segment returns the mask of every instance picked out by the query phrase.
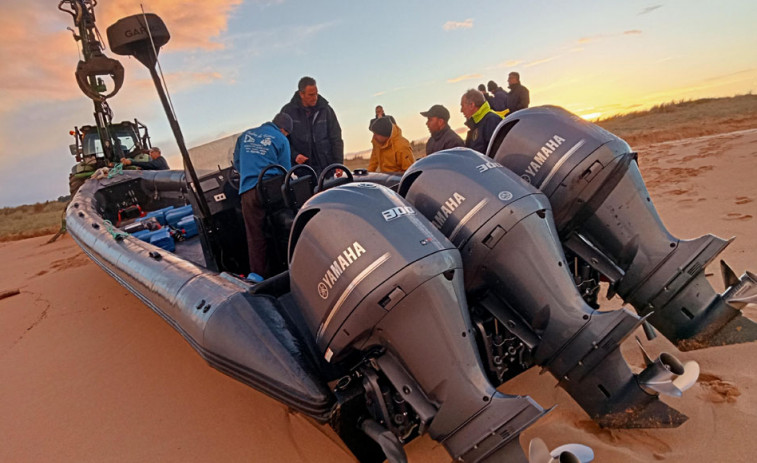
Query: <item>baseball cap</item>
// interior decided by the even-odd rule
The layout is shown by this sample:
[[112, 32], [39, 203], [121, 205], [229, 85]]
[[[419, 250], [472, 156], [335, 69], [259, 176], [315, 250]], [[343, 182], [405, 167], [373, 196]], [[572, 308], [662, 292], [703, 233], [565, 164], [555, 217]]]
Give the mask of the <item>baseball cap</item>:
[[442, 119], [446, 122], [448, 122], [450, 117], [449, 111], [442, 105], [436, 105], [432, 106], [428, 111], [422, 112], [420, 114], [425, 117], [436, 117]]

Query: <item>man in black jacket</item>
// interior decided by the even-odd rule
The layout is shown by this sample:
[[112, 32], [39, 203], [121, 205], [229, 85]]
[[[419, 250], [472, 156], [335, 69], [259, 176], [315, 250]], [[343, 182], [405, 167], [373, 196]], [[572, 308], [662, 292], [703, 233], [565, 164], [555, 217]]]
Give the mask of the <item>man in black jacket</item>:
[[319, 95], [315, 80], [310, 77], [303, 77], [298, 84], [298, 90], [293, 96], [290, 102], [282, 107], [281, 112], [289, 115], [293, 121], [293, 130], [289, 135], [292, 157], [292, 165], [299, 164], [306, 164], [310, 166], [319, 174], [327, 166], [334, 163], [343, 163], [344, 155], [344, 145], [340, 126], [334, 111], [326, 99]]
[[498, 126], [502, 119], [496, 112], [492, 111], [489, 104], [481, 92], [475, 89], [470, 89], [461, 97], [461, 111], [466, 118], [465, 124], [469, 127], [465, 142], [467, 147], [479, 152], [485, 155], [489, 143], [497, 126]]
[[432, 107], [427, 111], [419, 113], [427, 119], [426, 125], [431, 135], [426, 144], [426, 156], [442, 150], [452, 148], [466, 146], [460, 136], [449, 127], [448, 123], [450, 116], [449, 111], [442, 105], [432, 105]]
[[508, 78], [508, 82], [510, 91], [508, 95], [507, 104], [507, 108], [510, 114], [518, 110], [523, 109], [528, 107], [530, 103], [530, 96], [529, 91], [525, 86], [521, 85], [519, 73], [515, 72], [510, 72]]
[[493, 111], [497, 111], [499, 112], [508, 109], [508, 95], [506, 91], [500, 87], [497, 83], [492, 80], [490, 80], [487, 85], [488, 86], [488, 90], [491, 94], [493, 98], [487, 99]]

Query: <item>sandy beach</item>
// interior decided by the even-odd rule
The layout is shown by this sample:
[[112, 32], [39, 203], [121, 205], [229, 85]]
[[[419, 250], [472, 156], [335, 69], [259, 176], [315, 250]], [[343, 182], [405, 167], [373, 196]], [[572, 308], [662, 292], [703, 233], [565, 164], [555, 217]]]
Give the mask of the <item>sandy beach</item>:
[[[0, 462], [254, 461], [259, 462], [348, 462], [355, 461], [330, 428], [288, 410], [283, 405], [209, 367], [172, 328], [90, 261], [68, 235], [46, 246], [47, 236], [0, 244], [0, 292], [19, 288], [20, 293], [0, 301]], [[530, 395], [544, 407], [559, 406], [520, 437], [522, 446], [538, 435], [552, 447], [573, 441], [592, 446], [599, 462], [749, 462], [757, 453], [752, 427], [757, 423], [757, 343], [720, 347], [682, 353], [661, 336], [645, 345], [652, 356], [669, 351], [683, 361], [696, 360], [703, 370], [699, 382], [679, 399], [663, 398], [666, 403], [689, 416], [689, 420], [676, 429], [608, 430], [596, 426], [549, 375], [533, 369], [500, 388], [506, 392]], [[757, 272], [757, 129], [636, 147], [642, 174], [664, 223], [675, 237], [690, 239], [708, 233], [736, 240], [720, 255], [740, 276], [746, 269]], [[447, 462], [449, 457], [441, 445], [424, 436], [406, 447], [411, 462]], [[622, 348], [632, 367], [641, 369], [643, 361], [636, 343], [629, 339]], [[724, 290], [716, 262], [706, 270], [717, 291]], [[757, 321], [757, 305], [744, 309], [746, 316]], [[621, 307], [618, 298], [603, 303], [603, 307]]]

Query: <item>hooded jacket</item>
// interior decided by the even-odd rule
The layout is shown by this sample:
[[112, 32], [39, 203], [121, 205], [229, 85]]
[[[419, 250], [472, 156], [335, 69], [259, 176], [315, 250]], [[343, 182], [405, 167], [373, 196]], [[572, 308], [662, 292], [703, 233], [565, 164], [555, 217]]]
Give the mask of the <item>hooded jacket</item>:
[[[289, 143], [276, 125], [271, 122], [267, 122], [259, 127], [246, 130], [237, 139], [233, 155], [233, 163], [241, 178], [239, 190], [240, 195], [256, 186], [260, 172], [267, 166], [277, 164], [282, 165], [286, 170], [290, 170], [290, 150]], [[274, 176], [281, 173], [274, 170], [268, 171], [266, 177]]]
[[372, 172], [395, 173], [401, 173], [408, 169], [414, 161], [412, 149], [408, 140], [402, 136], [402, 131], [398, 126], [393, 125], [391, 136], [381, 145], [374, 137], [372, 141], [373, 147], [369, 163], [368, 170]]
[[486, 155], [486, 150], [496, 128], [502, 120], [502, 117], [490, 109], [489, 102], [485, 102], [465, 123], [470, 129], [467, 134], [465, 144], [467, 147]]
[[305, 163], [309, 165], [319, 174], [326, 167], [334, 163], [344, 163], [344, 146], [341, 129], [334, 111], [324, 97], [319, 94], [315, 106], [307, 108], [303, 106], [299, 93], [296, 90], [290, 102], [282, 107], [281, 112], [288, 114], [293, 119], [293, 129], [289, 136], [291, 148], [292, 166], [298, 154], [302, 154], [310, 159]]
[[508, 94], [505, 90], [500, 87], [498, 87], [494, 92], [490, 100], [488, 101], [492, 110], [497, 112], [502, 111], [508, 109]]

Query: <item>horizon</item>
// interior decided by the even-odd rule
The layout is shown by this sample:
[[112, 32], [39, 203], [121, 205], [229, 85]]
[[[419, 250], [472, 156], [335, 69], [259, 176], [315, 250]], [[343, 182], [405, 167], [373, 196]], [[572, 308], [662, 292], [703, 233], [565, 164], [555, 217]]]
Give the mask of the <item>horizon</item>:
[[[505, 88], [508, 71], [520, 71], [522, 83], [530, 89], [532, 106], [555, 104], [588, 119], [637, 111], [678, 100], [729, 97], [754, 91], [757, 86], [757, 67], [753, 55], [757, 40], [750, 23], [757, 18], [757, 5], [739, 0], [714, 8], [701, 1], [661, 1], [645, 4], [574, 2], [569, 5], [554, 0], [536, 4], [484, 1], [472, 5], [443, 1], [430, 8], [391, 0], [379, 5], [319, 5], [298, 1], [270, 0], [214, 0], [189, 7], [175, 0], [143, 1], [145, 10], [163, 18], [172, 36], [161, 52], [161, 64], [188, 147], [199, 146], [268, 121], [294, 94], [298, 79], [306, 74], [317, 78], [319, 93], [331, 103], [342, 127], [346, 155], [371, 149], [368, 123], [378, 103], [395, 118], [409, 140], [419, 141], [429, 136], [421, 113], [434, 104], [444, 104], [450, 111], [452, 128], [464, 126], [458, 100], [464, 91], [492, 79]], [[92, 103], [77, 88], [73, 75], [78, 59], [78, 45], [65, 28], [74, 26], [69, 16], [48, 5], [10, 0], [1, 19], [8, 37], [0, 47], [0, 59], [7, 63], [0, 79], [4, 103], [0, 136], [0, 207], [32, 204], [68, 194], [67, 178], [75, 159], [67, 151], [72, 127], [92, 123]], [[127, 71], [121, 93], [110, 99], [115, 121], [137, 119], [149, 126], [153, 144], [161, 147], [172, 168], [181, 168], [180, 155], [147, 70], [133, 59], [116, 55], [106, 48], [105, 55], [119, 60]], [[97, 24], [102, 35], [117, 19], [140, 12], [138, 0], [117, 0], [96, 6]]]

